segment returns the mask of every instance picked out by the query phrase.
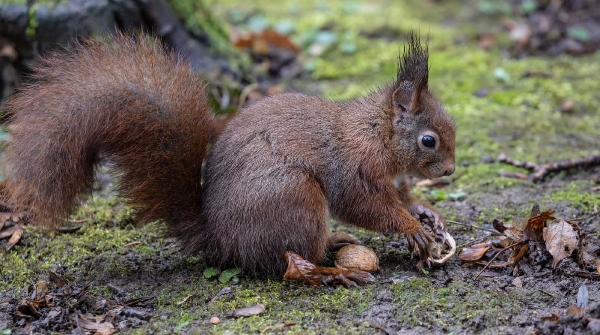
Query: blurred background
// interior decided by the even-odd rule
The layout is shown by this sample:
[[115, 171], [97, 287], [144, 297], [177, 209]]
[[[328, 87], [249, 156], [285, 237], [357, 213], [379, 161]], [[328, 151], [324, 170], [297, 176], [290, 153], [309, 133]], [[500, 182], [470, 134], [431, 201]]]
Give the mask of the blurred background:
[[[600, 88], [595, 75], [600, 69], [597, 50], [600, 46], [600, 7], [595, 0], [471, 0], [461, 1], [311, 0], [264, 1], [204, 0], [0, 0], [0, 101], [6, 99], [26, 79], [31, 67], [43, 54], [89, 36], [105, 36], [121, 31], [142, 31], [163, 38], [168, 46], [187, 58], [210, 83], [209, 90], [218, 112], [232, 112], [264, 96], [286, 91], [297, 91], [342, 100], [354, 98], [393, 80], [406, 32], [416, 30], [430, 42], [430, 87], [454, 116], [459, 126], [458, 162], [468, 165], [505, 152], [518, 159], [527, 159], [541, 163], [550, 159], [571, 158], [598, 153], [598, 105]], [[482, 177], [490, 172], [481, 168]]]

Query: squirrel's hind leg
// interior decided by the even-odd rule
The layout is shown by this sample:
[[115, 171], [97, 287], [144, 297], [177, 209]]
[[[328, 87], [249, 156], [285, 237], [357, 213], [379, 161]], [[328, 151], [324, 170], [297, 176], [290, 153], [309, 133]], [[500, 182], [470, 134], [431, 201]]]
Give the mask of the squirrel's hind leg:
[[206, 244], [204, 248], [209, 263], [222, 267], [234, 266], [242, 268], [246, 273], [261, 272], [276, 278], [282, 278], [287, 266], [285, 251], [291, 251], [316, 264], [320, 263], [325, 257], [328, 233], [327, 222], [327, 203], [320, 184], [308, 173], [299, 168], [286, 166], [279, 167], [275, 164], [267, 169], [259, 169], [250, 175], [241, 175], [240, 179], [234, 182], [212, 180], [205, 198], [206, 230]]

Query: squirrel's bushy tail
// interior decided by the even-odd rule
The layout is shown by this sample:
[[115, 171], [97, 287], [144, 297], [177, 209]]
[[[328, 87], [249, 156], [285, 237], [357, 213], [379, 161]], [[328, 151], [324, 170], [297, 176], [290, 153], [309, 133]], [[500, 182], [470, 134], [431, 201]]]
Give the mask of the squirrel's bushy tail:
[[5, 111], [9, 117], [12, 140], [6, 151], [3, 166], [7, 180], [8, 204], [18, 210], [27, 210], [34, 221], [49, 227], [67, 216], [79, 194], [91, 191], [95, 168], [105, 158], [120, 177], [119, 192], [136, 211], [139, 221], [165, 220], [172, 235], [182, 235], [176, 228], [186, 226], [181, 221], [193, 220], [201, 211], [201, 169], [213, 117], [204, 90], [205, 82], [191, 71], [190, 66], [175, 55], [164, 51], [163, 45], [158, 41], [141, 36], [131, 37], [120, 35], [107, 42], [91, 40], [75, 47], [46, 57], [34, 70], [33, 83], [25, 86], [5, 104]]

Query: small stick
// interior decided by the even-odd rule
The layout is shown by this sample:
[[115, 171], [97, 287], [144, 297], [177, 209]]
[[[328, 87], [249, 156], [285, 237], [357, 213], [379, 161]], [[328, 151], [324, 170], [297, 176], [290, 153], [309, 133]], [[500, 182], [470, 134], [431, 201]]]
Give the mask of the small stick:
[[451, 220], [446, 220], [447, 222], [460, 225], [466, 226], [490, 232], [496, 235], [504, 235], [496, 230], [486, 228], [470, 224], [464, 223], [459, 222]]
[[600, 165], [600, 155], [591, 155], [578, 159], [569, 159], [557, 162], [545, 164], [538, 164], [531, 162], [524, 161], [524, 162], [514, 160], [504, 154], [501, 154], [497, 157], [499, 162], [527, 169], [531, 172], [528, 179], [533, 182], [540, 181], [550, 173], [585, 166], [589, 166]]
[[501, 250], [497, 253], [494, 256], [477, 274], [474, 278], [475, 279], [477, 279], [481, 274], [497, 257], [500, 254], [506, 250], [507, 250], [519, 244], [521, 242], [517, 242], [513, 244], [508, 246]]
[[461, 248], [466, 246], [478, 243], [485, 241], [489, 236], [485, 236], [480, 238], [479, 238], [472, 241], [467, 242], [462, 244], [458, 246], [457, 247], [457, 248]]
[[590, 215], [584, 217], [572, 219], [566, 220], [569, 221], [583, 221], [593, 217], [599, 214], [600, 214], [600, 211], [596, 212]]

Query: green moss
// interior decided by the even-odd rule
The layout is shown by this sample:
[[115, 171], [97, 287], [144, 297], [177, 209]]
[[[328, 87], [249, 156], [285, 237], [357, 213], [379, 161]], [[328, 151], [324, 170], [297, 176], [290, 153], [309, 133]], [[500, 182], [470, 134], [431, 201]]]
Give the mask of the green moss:
[[401, 324], [417, 325], [428, 328], [436, 326], [449, 331], [457, 324], [447, 322], [451, 320], [462, 322], [472, 319], [477, 316], [484, 316], [488, 327], [493, 327], [505, 323], [505, 315], [515, 315], [521, 312], [523, 304], [527, 303], [528, 297], [520, 293], [517, 289], [506, 292], [502, 292], [495, 289], [486, 289], [476, 288], [462, 282], [451, 283], [446, 287], [440, 287], [422, 279], [412, 279], [414, 280], [392, 284], [392, 290], [394, 297], [394, 303], [397, 307], [394, 315]]
[[566, 189], [561, 189], [549, 194], [551, 201], [558, 202], [565, 202], [572, 208], [583, 211], [585, 213], [591, 213], [600, 206], [600, 194], [597, 192], [592, 192], [591, 189], [594, 185], [592, 181], [587, 181], [579, 180], [569, 183]]
[[[453, 199], [437, 200], [426, 188], [416, 188], [414, 192], [422, 198], [435, 202], [450, 219], [460, 219], [469, 215], [474, 224], [489, 224], [495, 216], [509, 221], [514, 217], [526, 217], [535, 201], [545, 208], [563, 206], [560, 215], [569, 217], [591, 211], [600, 204], [599, 194], [591, 191], [592, 181], [558, 178], [563, 183], [560, 188], [551, 189], [519, 180], [499, 177], [498, 171], [527, 172], [522, 169], [498, 163], [484, 164], [480, 158], [505, 153], [514, 158], [542, 163], [600, 153], [597, 142], [600, 137], [598, 103], [600, 99], [600, 83], [594, 75], [600, 71], [600, 54], [578, 57], [510, 59], [498, 49], [484, 51], [477, 48], [475, 36], [480, 30], [478, 20], [464, 21], [476, 5], [460, 8], [451, 2], [399, 1], [312, 1], [290, 0], [273, 6], [271, 1], [239, 2], [231, 0], [212, 0], [203, 2], [215, 16], [209, 23], [237, 17], [238, 28], [250, 30], [249, 18], [253, 17], [270, 27], [292, 20], [291, 38], [304, 48], [299, 61], [311, 71], [307, 78], [293, 78], [293, 87], [341, 100], [356, 97], [394, 80], [403, 32], [421, 27], [421, 33], [430, 35], [430, 88], [454, 117], [458, 126], [456, 157], [457, 173], [468, 172], [443, 190], [447, 194], [459, 191], [466, 192], [465, 206], [476, 206], [477, 214], [465, 213], [452, 207]], [[147, 334], [150, 329], [157, 333], [256, 333], [285, 320], [298, 324], [282, 331], [291, 334], [339, 333], [338, 321], [344, 321], [344, 333], [371, 333], [375, 330], [364, 321], [379, 292], [390, 287], [393, 293], [394, 318], [408, 329], [419, 326], [450, 332], [459, 328], [475, 330], [468, 320], [484, 315], [488, 327], [511, 324], [507, 316], [523, 313], [530, 300], [547, 301], [547, 296], [515, 289], [504, 292], [464, 282], [454, 282], [445, 286], [424, 276], [391, 285], [379, 284], [358, 288], [309, 287], [299, 283], [242, 275], [238, 285], [230, 285], [233, 293], [210, 302], [226, 285], [203, 277], [204, 264], [201, 258], [182, 256], [173, 240], [160, 238], [161, 224], [134, 227], [130, 209], [111, 193], [98, 193], [73, 212], [72, 220], [85, 220], [81, 230], [73, 234], [48, 235], [28, 228], [24, 241], [9, 252], [1, 251], [0, 291], [21, 290], [31, 282], [46, 278], [48, 270], [57, 270], [72, 280], [95, 280], [91, 297], [109, 297], [115, 294], [106, 284], [116, 281], [126, 282], [132, 295], [155, 297], [154, 319], [129, 333]], [[333, 229], [353, 233], [381, 256], [382, 272], [376, 275], [378, 280], [404, 269], [414, 270], [414, 263], [405, 263], [409, 253], [403, 248], [390, 248], [388, 243], [400, 239], [333, 223]], [[172, 4], [189, 29], [200, 29], [206, 17], [200, 4], [186, 0]], [[266, 304], [265, 313], [250, 318], [230, 319], [223, 317], [227, 312], [258, 303]], [[321, 55], [311, 55], [308, 50], [322, 32], [331, 32], [333, 37]], [[567, 98], [576, 102], [572, 113], [560, 113], [560, 106]], [[214, 26], [211, 35], [224, 39], [228, 29]], [[498, 79], [495, 70], [502, 68], [511, 79]], [[208, 322], [211, 316], [220, 316], [221, 323], [213, 326]], [[453, 232], [469, 234], [465, 227], [451, 226]], [[546, 76], [522, 76], [526, 71], [550, 74]], [[348, 53], [347, 44], [355, 45], [355, 50]], [[484, 31], [495, 28], [486, 21]], [[435, 277], [440, 270], [431, 270], [429, 276]], [[124, 247], [135, 240], [142, 244]], [[439, 23], [453, 19], [458, 21], [448, 24]]]

